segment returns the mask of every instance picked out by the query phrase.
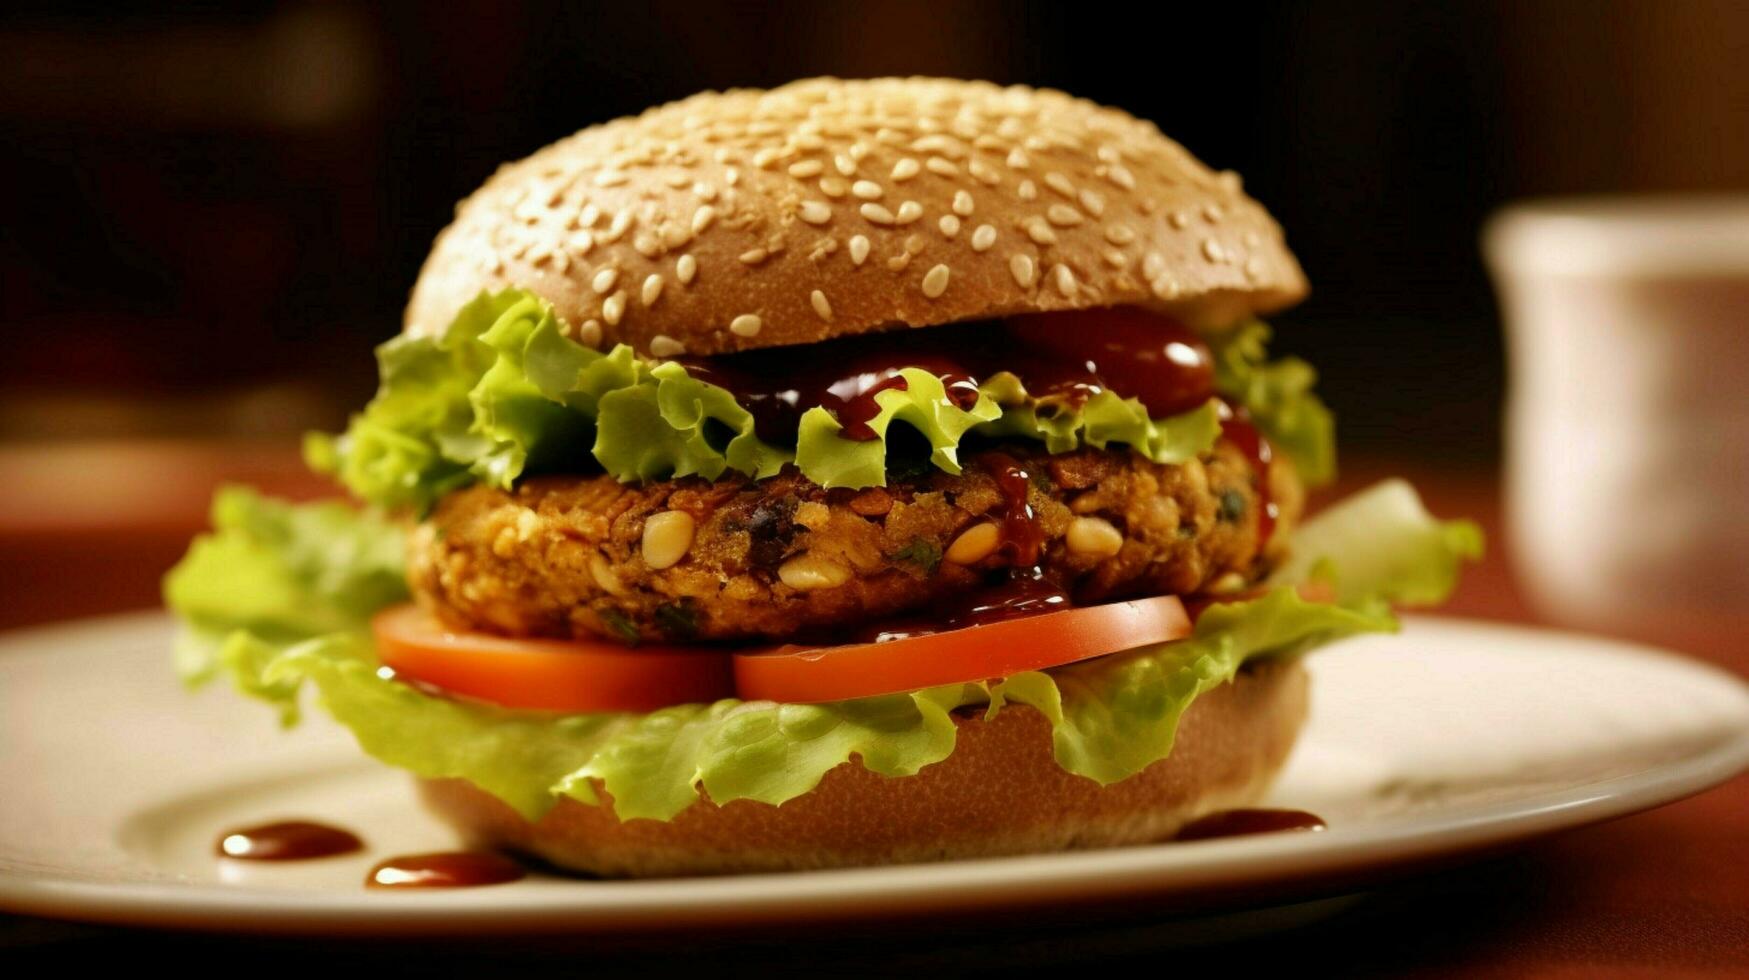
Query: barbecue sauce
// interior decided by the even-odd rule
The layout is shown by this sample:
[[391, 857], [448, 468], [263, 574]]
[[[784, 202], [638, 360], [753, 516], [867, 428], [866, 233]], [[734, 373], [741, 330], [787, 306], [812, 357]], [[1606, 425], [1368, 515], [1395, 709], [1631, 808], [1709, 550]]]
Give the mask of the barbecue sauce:
[[1005, 371], [1015, 374], [1047, 414], [1057, 402], [1077, 408], [1106, 389], [1142, 401], [1153, 417], [1163, 418], [1197, 408], [1213, 396], [1213, 358], [1207, 346], [1191, 331], [1166, 318], [1139, 310], [1114, 309], [1029, 316], [903, 333], [878, 333], [802, 346], [772, 348], [727, 355], [679, 359], [693, 377], [729, 390], [754, 417], [756, 434], [770, 443], [794, 441], [801, 415], [814, 406], [823, 406], [839, 420], [842, 438], [863, 442], [877, 437], [868, 424], [880, 411], [874, 396], [881, 391], [908, 387], [899, 370], [910, 367], [930, 371], [943, 381], [946, 401], [964, 411], [977, 404], [978, 380]]
[[377, 864], [366, 877], [365, 886], [373, 888], [439, 888], [470, 887], [507, 883], [526, 877], [527, 870], [514, 859], [493, 852], [459, 851], [408, 855], [391, 858]]
[[220, 856], [244, 860], [265, 861], [285, 861], [314, 859], [356, 852], [363, 849], [363, 840], [347, 830], [311, 821], [283, 821], [225, 831], [215, 844], [215, 852]]
[[1004, 498], [1004, 503], [998, 548], [1008, 559], [1013, 568], [1026, 568], [1034, 566], [1039, 562], [1045, 534], [1029, 501], [1031, 474], [1023, 465], [1005, 453], [989, 452], [981, 460], [996, 482]]
[[1270, 485], [1270, 469], [1273, 458], [1273, 447], [1241, 409], [1234, 409], [1222, 403], [1222, 435], [1245, 455], [1255, 476], [1258, 511], [1258, 549], [1260, 553], [1271, 539], [1279, 517], [1279, 506], [1273, 498]]

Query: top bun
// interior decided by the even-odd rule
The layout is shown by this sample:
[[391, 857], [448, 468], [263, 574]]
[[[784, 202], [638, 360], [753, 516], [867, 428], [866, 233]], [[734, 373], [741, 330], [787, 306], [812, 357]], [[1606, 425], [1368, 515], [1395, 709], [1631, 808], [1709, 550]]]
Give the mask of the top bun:
[[1167, 312], [1194, 326], [1216, 326], [1292, 304], [1307, 292], [1303, 274], [1274, 220], [1243, 191], [1236, 173], [1211, 171], [1149, 122], [1055, 91], [941, 79], [838, 80], [822, 77], [772, 89], [706, 93], [582, 131], [501, 169], [458, 208], [421, 272], [405, 316], [408, 333], [436, 334], [480, 291], [519, 286], [548, 299], [579, 341], [600, 348], [623, 342], [659, 358], [796, 344], [899, 326], [928, 326], [1021, 313], [1135, 304]]

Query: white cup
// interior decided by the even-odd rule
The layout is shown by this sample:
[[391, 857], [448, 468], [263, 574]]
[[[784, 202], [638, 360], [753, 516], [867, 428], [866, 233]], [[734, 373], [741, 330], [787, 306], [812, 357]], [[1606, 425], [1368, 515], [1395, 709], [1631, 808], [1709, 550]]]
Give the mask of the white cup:
[[1749, 201], [1749, 197], [1631, 197], [1554, 200], [1513, 205], [1490, 219], [1482, 243], [1501, 301], [1508, 337], [1510, 378], [1506, 423], [1506, 516], [1514, 565], [1536, 609], [1555, 622], [1615, 632], [1676, 638], [1749, 628]]

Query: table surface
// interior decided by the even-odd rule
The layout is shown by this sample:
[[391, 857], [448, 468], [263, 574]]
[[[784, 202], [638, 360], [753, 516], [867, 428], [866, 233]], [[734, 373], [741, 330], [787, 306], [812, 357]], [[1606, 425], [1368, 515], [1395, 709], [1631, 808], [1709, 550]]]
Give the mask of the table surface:
[[[1145, 926], [1082, 927], [1052, 934], [949, 933], [924, 943], [898, 941], [886, 933], [705, 941], [713, 972], [754, 973], [826, 960], [843, 972], [888, 972], [899, 967], [967, 970], [1048, 964], [1185, 969], [1290, 964], [1351, 975], [1411, 973], [1458, 977], [1749, 974], [1749, 775], [1712, 791], [1647, 813], [1566, 834], [1487, 862], [1419, 877], [1361, 896], [1335, 916], [1268, 938], [1214, 940], [1190, 949], [1161, 950], [1162, 934]], [[329, 492], [284, 445], [163, 442], [0, 447], [0, 587], [9, 600], [0, 610], [0, 629], [155, 605], [158, 579], [202, 524], [210, 491], [221, 482], [247, 482], [290, 497], [314, 497]], [[1514, 582], [1503, 536], [1496, 477], [1488, 471], [1448, 470], [1427, 461], [1402, 465], [1351, 460], [1338, 493], [1396, 470], [1413, 479], [1437, 514], [1478, 519], [1489, 532], [1490, 551], [1445, 609], [1446, 614], [1539, 623]], [[333, 950], [319, 945], [151, 933], [0, 916], [0, 951], [8, 960], [35, 959], [53, 965], [125, 955], [223, 956], [301, 966]], [[430, 965], [588, 965], [596, 972], [682, 964], [672, 949], [624, 950], [581, 958], [578, 949], [505, 949], [445, 949]], [[1749, 675], [1749, 630], [1678, 631], [1678, 624], [1648, 624], [1644, 635]], [[396, 970], [420, 965], [420, 950], [383, 945], [347, 948], [348, 963]]]

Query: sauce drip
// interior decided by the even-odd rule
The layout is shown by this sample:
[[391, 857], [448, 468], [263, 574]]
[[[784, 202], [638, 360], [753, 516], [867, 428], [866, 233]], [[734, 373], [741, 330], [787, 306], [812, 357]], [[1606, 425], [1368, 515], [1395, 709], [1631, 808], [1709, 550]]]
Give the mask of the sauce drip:
[[826, 407], [843, 427], [839, 436], [857, 441], [870, 441], [878, 437], [868, 424], [881, 410], [874, 396], [883, 390], [905, 390], [909, 384], [898, 372], [907, 367], [931, 371], [944, 383], [946, 400], [963, 410], [977, 403], [977, 381], [952, 357], [907, 345], [893, 345], [881, 351], [871, 339], [859, 339], [816, 346], [864, 347], [864, 351], [846, 350], [848, 361], [821, 350], [804, 360], [793, 350], [785, 348], [712, 358], [685, 358], [680, 361], [693, 377], [729, 390], [753, 416], [758, 437], [773, 443], [794, 442], [802, 413], [815, 406]]
[[1175, 840], [1199, 840], [1264, 833], [1295, 831], [1312, 832], [1325, 830], [1327, 825], [1323, 819], [1309, 812], [1289, 809], [1233, 809], [1212, 814], [1186, 824], [1176, 836]]
[[1141, 401], [1157, 419], [1192, 410], [1204, 404], [1214, 393], [1213, 356], [1206, 344], [1192, 331], [1165, 317], [1131, 308], [1021, 315], [1006, 322], [1021, 354], [1011, 368], [1035, 397], [1059, 396], [1077, 406], [1106, 388]]
[[1273, 447], [1241, 410], [1235, 410], [1222, 403], [1222, 435], [1245, 454], [1256, 477], [1255, 485], [1258, 497], [1258, 550], [1262, 550], [1271, 539], [1279, 517], [1279, 507], [1270, 490], [1270, 467], [1273, 457]]
[[1030, 473], [1018, 461], [1004, 453], [990, 452], [983, 457], [983, 462], [997, 483], [1004, 497], [1004, 509], [999, 548], [1016, 568], [1029, 568], [1038, 563], [1045, 536], [1028, 498], [1031, 481]]
[[825, 406], [841, 422], [843, 438], [866, 441], [876, 437], [867, 424], [880, 410], [873, 396], [880, 391], [907, 387], [898, 370], [909, 367], [930, 371], [943, 381], [946, 401], [965, 411], [977, 403], [978, 379], [1006, 370], [1016, 375], [1035, 398], [1078, 406], [1106, 389], [1140, 400], [1155, 418], [1166, 417], [1196, 408], [1213, 396], [1213, 358], [1208, 348], [1192, 331], [1156, 314], [1129, 308], [1032, 315], [940, 329], [864, 335], [797, 347], [780, 347], [712, 357], [679, 359], [693, 377], [728, 389], [754, 417], [757, 435], [769, 442], [784, 444], [794, 441], [801, 414], [815, 406]]
[[306, 860], [356, 852], [363, 849], [364, 845], [361, 839], [347, 830], [311, 821], [282, 821], [227, 831], [220, 836], [215, 848], [219, 856], [246, 860], [267, 861]]
[[950, 601], [936, 605], [926, 614], [874, 623], [855, 631], [837, 642], [856, 643], [882, 643], [1069, 609], [1073, 604], [1068, 593], [1034, 569], [1010, 574], [999, 584], [957, 596]]
[[511, 882], [526, 877], [526, 869], [513, 859], [493, 852], [462, 851], [418, 854], [395, 857], [381, 862], [371, 870], [365, 881], [367, 888], [440, 888], [481, 886]]

